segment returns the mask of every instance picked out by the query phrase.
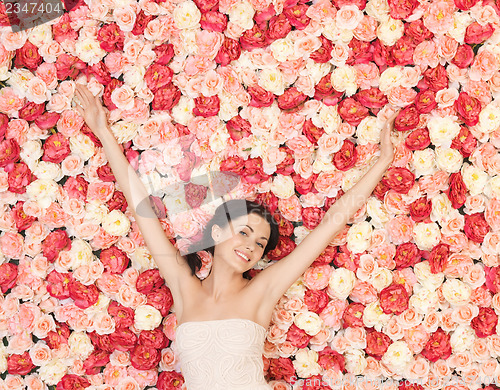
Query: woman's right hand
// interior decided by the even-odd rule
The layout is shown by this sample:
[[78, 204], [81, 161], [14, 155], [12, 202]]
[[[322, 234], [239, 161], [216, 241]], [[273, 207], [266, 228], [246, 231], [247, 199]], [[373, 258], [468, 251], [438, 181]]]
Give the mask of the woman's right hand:
[[98, 138], [105, 132], [109, 131], [108, 126], [108, 120], [106, 110], [98, 97], [93, 95], [86, 86], [80, 84], [76, 84], [75, 96], [77, 97], [80, 103], [75, 106], [78, 112], [84, 119], [87, 125]]

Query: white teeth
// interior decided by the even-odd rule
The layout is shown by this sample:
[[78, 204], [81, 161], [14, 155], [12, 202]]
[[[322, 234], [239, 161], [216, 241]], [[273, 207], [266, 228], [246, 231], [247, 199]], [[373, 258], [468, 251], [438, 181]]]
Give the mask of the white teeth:
[[249, 258], [240, 252], [238, 250], [236, 253], [240, 256], [242, 257], [247, 261], [249, 261]]

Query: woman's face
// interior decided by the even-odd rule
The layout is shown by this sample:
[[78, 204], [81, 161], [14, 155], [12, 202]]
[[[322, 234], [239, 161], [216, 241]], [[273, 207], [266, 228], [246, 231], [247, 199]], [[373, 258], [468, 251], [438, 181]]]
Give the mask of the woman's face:
[[216, 243], [215, 254], [222, 257], [241, 272], [244, 272], [252, 268], [262, 257], [270, 235], [270, 225], [264, 218], [253, 213], [233, 219], [224, 229], [216, 225], [212, 229], [212, 237]]

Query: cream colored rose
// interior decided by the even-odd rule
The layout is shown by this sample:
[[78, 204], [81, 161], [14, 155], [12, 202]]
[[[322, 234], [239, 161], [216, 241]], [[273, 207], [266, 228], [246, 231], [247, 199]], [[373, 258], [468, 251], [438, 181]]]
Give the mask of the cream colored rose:
[[62, 378], [67, 372], [68, 368], [61, 359], [56, 358], [52, 360], [48, 363], [42, 366], [38, 370], [38, 374], [40, 379], [46, 384], [50, 386], [53, 385], [55, 386]]
[[368, 143], [380, 143], [380, 134], [383, 128], [383, 122], [379, 120], [374, 116], [368, 116], [364, 118], [356, 128], [357, 143], [360, 144], [365, 145]]
[[96, 39], [88, 37], [89, 38], [78, 39], [75, 44], [75, 51], [78, 58], [84, 62], [88, 63], [90, 65], [94, 65], [104, 58], [107, 53], [100, 46], [100, 42]]
[[36, 161], [37, 162], [43, 154], [44, 152], [42, 148], [42, 144], [40, 140], [29, 140], [24, 143], [20, 151], [20, 158], [24, 161], [32, 170]]
[[381, 22], [378, 26], [376, 32], [378, 37], [383, 44], [387, 46], [391, 46], [395, 44], [399, 38], [403, 37], [404, 29], [404, 23], [400, 20], [393, 19], [389, 17], [387, 20]]
[[345, 172], [344, 171], [344, 175], [342, 178], [342, 182], [341, 187], [344, 192], [346, 192], [350, 189], [361, 179], [364, 174], [364, 172], [360, 169], [352, 168]]
[[490, 103], [483, 108], [479, 115], [479, 122], [477, 128], [482, 132], [486, 133], [490, 133], [497, 130], [500, 126], [500, 113], [499, 106], [498, 102], [495, 100]]
[[295, 316], [294, 321], [295, 325], [299, 328], [303, 330], [309, 335], [313, 336], [317, 334], [321, 330], [323, 322], [321, 318], [315, 313], [310, 311], [306, 311], [308, 312], [299, 313]]
[[412, 156], [412, 170], [417, 178], [424, 175], [428, 175], [434, 173], [436, 169], [435, 155], [433, 149], [427, 148], [423, 150], [417, 150], [413, 151]]
[[71, 152], [81, 157], [85, 161], [86, 161], [95, 154], [95, 145], [88, 136], [82, 133], [79, 133], [74, 136], [70, 137], [69, 141], [70, 147]]
[[92, 248], [88, 242], [78, 238], [72, 239], [71, 248], [69, 251], [70, 257], [72, 260], [70, 267], [74, 270], [83, 265], [90, 265], [92, 261], [94, 256], [92, 250]]
[[227, 143], [230, 137], [228, 132], [225, 128], [219, 128], [219, 130], [211, 134], [209, 138], [209, 145], [211, 150], [215, 153], [219, 153], [223, 151], [227, 147]]
[[447, 31], [447, 34], [461, 44], [464, 44], [464, 39], [467, 27], [474, 21], [470, 14], [467, 12], [453, 12], [453, 27]]
[[288, 37], [278, 39], [274, 41], [269, 45], [269, 49], [270, 49], [273, 56], [277, 61], [282, 62], [292, 59], [295, 55], [294, 45], [292, 39]]
[[442, 293], [444, 297], [449, 303], [453, 305], [460, 306], [465, 304], [469, 302], [472, 291], [472, 288], [467, 284], [457, 279], [450, 279], [445, 281], [442, 287]]
[[363, 221], [352, 225], [349, 229], [347, 235], [347, 248], [354, 253], [361, 253], [368, 249], [370, 245], [372, 233], [373, 231], [372, 226], [368, 221]]
[[9, 355], [7, 352], [6, 347], [2, 345], [0, 345], [0, 371], [2, 372], [6, 372], [7, 370], [7, 356]]
[[86, 359], [93, 351], [94, 347], [89, 336], [84, 332], [79, 332], [73, 331], [70, 335], [68, 339], [68, 344], [71, 352], [82, 360]]
[[299, 349], [295, 355], [295, 360], [293, 361], [293, 365], [298, 376], [302, 378], [308, 378], [314, 375], [318, 375], [322, 372], [322, 368], [318, 363], [318, 354], [316, 351], [306, 348], [302, 349]]
[[177, 122], [185, 126], [188, 124], [190, 120], [194, 118], [192, 111], [195, 106], [194, 99], [182, 95], [177, 105], [172, 108], [172, 118]]
[[140, 305], [135, 309], [134, 318], [134, 326], [139, 330], [153, 330], [158, 327], [161, 323], [162, 319], [161, 313], [157, 309], [152, 306], [148, 305]]
[[369, 0], [366, 5], [365, 10], [368, 15], [372, 17], [379, 22], [385, 21], [389, 19], [390, 8], [387, 0]]
[[35, 200], [40, 207], [44, 209], [50, 206], [51, 203], [55, 201], [58, 189], [58, 185], [55, 181], [48, 179], [37, 179], [26, 186], [26, 194], [29, 199]]
[[373, 285], [374, 288], [379, 292], [386, 287], [387, 287], [391, 284], [393, 280], [393, 276], [391, 271], [385, 268], [378, 268], [369, 279], [369, 283]]
[[26, 97], [26, 92], [28, 88], [28, 83], [31, 79], [35, 77], [33, 73], [29, 70], [24, 68], [14, 68], [9, 73], [8, 85], [13, 88], [14, 92], [20, 97], [22, 98]]
[[387, 323], [392, 316], [385, 314], [380, 306], [380, 302], [378, 300], [367, 304], [363, 312], [363, 322], [365, 326], [369, 328], [374, 327], [377, 331], [381, 331], [383, 325]]
[[33, 174], [40, 179], [46, 179], [53, 180], [56, 182], [62, 179], [64, 175], [63, 174], [60, 165], [58, 164], [45, 161], [39, 161], [33, 171]]
[[342, 121], [337, 109], [337, 105], [333, 106], [322, 105], [319, 112], [319, 115], [313, 117], [312, 121], [315, 126], [322, 127], [327, 134], [331, 134], [337, 131]]
[[355, 69], [349, 65], [346, 65], [335, 68], [332, 72], [331, 75], [331, 83], [335, 90], [341, 92], [345, 92], [346, 95], [349, 96], [353, 95], [356, 91], [358, 87], [356, 82], [357, 78]]
[[89, 200], [85, 205], [85, 213], [84, 220], [92, 220], [101, 223], [109, 211], [107, 205], [96, 200]]
[[[230, 94], [223, 90], [218, 94], [220, 102], [220, 108], [218, 113], [218, 117], [223, 121], [227, 121], [234, 117], [238, 115], [238, 111], [241, 104]], [[176, 108], [177, 106], [173, 107]], [[193, 103], [194, 106], [194, 100]]]
[[304, 297], [305, 292], [308, 288], [304, 285], [302, 276], [294, 282], [288, 289], [285, 293], [286, 297], [290, 298], [295, 297], [301, 299], [305, 298]]
[[253, 19], [255, 11], [251, 4], [245, 0], [237, 2], [230, 8], [228, 13], [229, 21], [239, 26], [245, 30], [251, 29], [254, 23]]
[[396, 87], [400, 86], [403, 81], [403, 71], [402, 73], [403, 67], [401, 66], [396, 66], [392, 67], [389, 67], [381, 73], [379, 80], [379, 89], [383, 92], [387, 92], [392, 89]]
[[452, 333], [450, 338], [450, 342], [452, 349], [453, 353], [465, 352], [471, 348], [476, 338], [475, 332], [470, 325], [459, 325]]
[[487, 173], [473, 165], [466, 163], [465, 162], [461, 170], [462, 177], [465, 184], [470, 193], [471, 196], [477, 195], [482, 193], [484, 188], [488, 181], [489, 177]]
[[439, 302], [439, 298], [437, 293], [435, 290], [431, 290], [417, 283], [413, 288], [413, 293], [409, 300], [409, 306], [415, 309], [418, 313], [423, 314], [427, 314], [436, 307], [438, 306]]
[[354, 287], [355, 282], [356, 278], [354, 272], [345, 268], [341, 267], [333, 270], [330, 276], [329, 281], [329, 287], [334, 296], [340, 299], [346, 299], [349, 295]]
[[430, 271], [430, 265], [428, 261], [423, 261], [414, 265], [414, 272], [416, 277], [418, 281], [423, 287], [427, 288], [432, 291], [436, 290], [443, 283], [444, 279], [444, 274], [440, 272], [435, 274]]
[[319, 63], [309, 58], [306, 61], [306, 65], [305, 69], [301, 71], [301, 74], [305, 74], [311, 77], [314, 83], [314, 84], [318, 84], [320, 80], [330, 72], [332, 67], [330, 63]]
[[285, 88], [285, 81], [282, 73], [277, 67], [272, 69], [262, 69], [259, 74], [258, 85], [266, 90], [271, 92], [277, 95], [283, 95]]
[[370, 223], [376, 228], [382, 228], [386, 222], [388, 222], [390, 218], [389, 214], [386, 209], [384, 205], [380, 200], [375, 197], [370, 197], [367, 201], [366, 207], [366, 211], [368, 215], [371, 219], [370, 218]]
[[96, 303], [85, 309], [84, 310], [85, 313], [90, 316], [94, 318], [98, 316], [103, 314], [108, 316], [107, 309], [112, 299], [108, 297], [102, 293], [99, 293], [98, 299]]
[[460, 130], [460, 126], [458, 122], [450, 117], [443, 117], [433, 116], [428, 120], [427, 126], [429, 133], [430, 139], [433, 145], [438, 146], [446, 147], [450, 147], [452, 140], [459, 134]]
[[429, 218], [433, 221], [441, 222], [443, 219], [447, 218], [452, 211], [452, 206], [451, 202], [446, 194], [441, 193], [431, 198], [432, 210]]
[[29, 29], [29, 34], [28, 38], [31, 43], [38, 47], [39, 47], [43, 44], [51, 43], [52, 39], [52, 29], [49, 23], [44, 23], [44, 24], [33, 27]]
[[488, 181], [484, 187], [484, 194], [489, 198], [495, 198], [500, 199], [500, 175], [497, 175], [488, 180]]
[[114, 123], [110, 128], [118, 143], [122, 143], [127, 142], [131, 140], [135, 137], [137, 133], [139, 128], [139, 124], [133, 122], [129, 122], [120, 120], [120, 121]]
[[201, 13], [195, 3], [190, 0], [186, 0], [188, 1], [183, 1], [178, 4], [172, 13], [175, 25], [179, 29], [188, 29], [195, 28], [199, 27], [199, 23], [201, 18]]
[[116, 236], [124, 236], [129, 232], [130, 228], [130, 221], [128, 217], [126, 217], [124, 213], [119, 210], [113, 210], [103, 218], [102, 225], [103, 228], [108, 234]]
[[141, 246], [136, 248], [136, 249], [130, 256], [131, 261], [132, 263], [132, 267], [140, 272], [142, 272], [148, 269], [151, 269], [156, 267], [154, 259], [146, 246]]
[[397, 374], [401, 375], [412, 361], [413, 359], [413, 355], [406, 342], [399, 340], [394, 342], [390, 345], [385, 353], [382, 358], [382, 363], [389, 367], [393, 371]]
[[463, 156], [458, 150], [451, 148], [437, 147], [435, 151], [436, 157], [436, 161], [437, 165], [440, 169], [450, 173], [455, 173], [459, 171], [463, 163]]
[[418, 248], [422, 250], [427, 250], [429, 251], [440, 242], [441, 238], [441, 232], [439, 227], [440, 226], [433, 222], [429, 223], [420, 222], [422, 223], [416, 223], [413, 229], [413, 237]]
[[304, 226], [298, 226], [294, 228], [295, 243], [298, 245], [311, 231]]
[[367, 366], [367, 362], [366, 360], [364, 351], [354, 348], [350, 348], [344, 353], [345, 363], [345, 367], [348, 372], [354, 375], [361, 375]]
[[333, 42], [339, 42], [347, 44], [353, 39], [354, 35], [353, 30], [343, 29], [338, 27], [334, 21], [330, 19], [326, 19], [322, 24], [323, 26], [322, 35]]
[[286, 199], [294, 195], [295, 191], [295, 186], [294, 182], [290, 176], [286, 176], [278, 174], [273, 177], [273, 181], [271, 186], [271, 190], [278, 198], [282, 199]]

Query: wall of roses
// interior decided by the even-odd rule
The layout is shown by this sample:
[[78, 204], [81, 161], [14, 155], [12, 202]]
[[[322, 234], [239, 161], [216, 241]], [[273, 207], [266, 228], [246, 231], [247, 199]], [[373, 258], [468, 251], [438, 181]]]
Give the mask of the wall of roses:
[[[179, 389], [185, 386], [174, 349], [176, 319], [169, 290], [157, 270], [106, 159], [99, 139], [88, 129], [74, 107], [75, 83], [82, 83], [102, 99], [109, 112], [111, 128], [128, 159], [153, 195], [159, 211], [192, 209], [160, 220], [167, 236], [182, 249], [198, 238], [214, 207], [203, 203], [208, 187], [189, 180], [212, 170], [237, 174], [241, 179], [233, 194], [265, 204], [280, 223], [280, 242], [260, 269], [288, 254], [319, 222], [332, 203], [356, 183], [379, 157], [380, 132], [384, 121], [399, 109], [392, 138], [396, 149], [395, 160], [367, 202], [331, 244], [277, 304], [264, 348], [265, 375], [274, 389], [495, 389], [500, 380], [498, 318], [500, 307], [500, 3], [492, 0], [353, 0], [286, 0], [127, 0], [79, 1], [69, 13], [40, 26], [13, 34], [1, 4], [0, 51], [0, 283], [0, 389]], [[199, 276], [206, 277], [211, 263], [206, 255]]]

